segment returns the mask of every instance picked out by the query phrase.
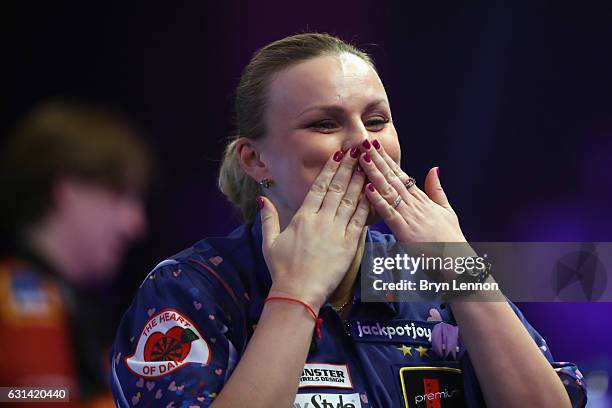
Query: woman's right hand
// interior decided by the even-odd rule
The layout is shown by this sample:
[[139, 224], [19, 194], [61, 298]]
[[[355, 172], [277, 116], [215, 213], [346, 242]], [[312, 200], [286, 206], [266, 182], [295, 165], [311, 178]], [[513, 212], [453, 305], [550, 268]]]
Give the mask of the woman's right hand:
[[337, 152], [327, 162], [313, 183], [302, 204], [287, 227], [281, 233], [278, 213], [270, 200], [264, 197], [260, 198], [263, 240], [263, 253], [273, 281], [269, 296], [290, 296], [306, 302], [318, 310], [339, 284], [349, 268], [356, 254], [359, 242], [369, 211], [369, 203], [364, 193], [360, 200], [360, 196], [365, 180], [365, 174], [360, 169], [354, 171], [358, 156]]

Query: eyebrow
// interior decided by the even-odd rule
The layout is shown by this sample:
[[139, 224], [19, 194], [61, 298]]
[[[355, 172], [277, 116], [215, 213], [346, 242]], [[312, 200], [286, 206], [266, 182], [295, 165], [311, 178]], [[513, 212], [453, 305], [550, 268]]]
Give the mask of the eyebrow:
[[[317, 106], [312, 106], [306, 109], [297, 115], [296, 118], [301, 116], [304, 114], [313, 110], [319, 110], [324, 111], [330, 113], [338, 113], [344, 110], [340, 105], [315, 105]], [[369, 110], [378, 105], [383, 104], [388, 105], [388, 101], [384, 98], [380, 98], [367, 104], [365, 110]]]

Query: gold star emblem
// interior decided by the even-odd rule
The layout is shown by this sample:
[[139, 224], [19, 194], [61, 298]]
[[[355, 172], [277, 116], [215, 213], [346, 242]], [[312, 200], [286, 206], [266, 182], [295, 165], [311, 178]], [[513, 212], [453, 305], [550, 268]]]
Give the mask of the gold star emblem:
[[408, 355], [412, 356], [411, 352], [412, 348], [405, 345], [401, 345], [403, 346], [398, 348], [397, 349], [402, 352], [404, 356]]
[[422, 346], [417, 347], [419, 348], [414, 349], [419, 352], [419, 355], [420, 357], [427, 356], [429, 355], [427, 353], [428, 349]]

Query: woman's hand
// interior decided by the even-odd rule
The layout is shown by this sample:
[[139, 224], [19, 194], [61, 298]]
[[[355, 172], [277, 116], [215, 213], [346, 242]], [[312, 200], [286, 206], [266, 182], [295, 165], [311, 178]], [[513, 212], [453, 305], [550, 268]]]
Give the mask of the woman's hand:
[[[363, 153], [360, 156], [360, 164], [371, 182], [366, 189], [367, 197], [377, 212], [385, 221], [399, 242], [464, 242], [465, 238], [461, 230], [457, 216], [450, 204], [442, 188], [438, 175], [438, 168], [431, 168], [426, 177], [424, 192], [415, 185], [409, 188], [405, 188], [410, 178], [400, 167], [397, 163], [392, 160], [378, 141], [374, 140], [372, 144], [364, 142], [359, 146]], [[402, 201], [394, 208], [393, 205], [399, 195]]]
[[[470, 353], [470, 357], [481, 387], [487, 406], [513, 407], [525, 405], [527, 400], [531, 406], [546, 407], [572, 406], [561, 381], [510, 306], [503, 298], [498, 301], [467, 301], [451, 303], [452, 312], [461, 332], [462, 340]], [[410, 179], [385, 152], [378, 141], [361, 147], [360, 163], [371, 182], [366, 189], [367, 197], [400, 242], [465, 242], [457, 217], [441, 187], [436, 168], [432, 168], [426, 176], [424, 193], [415, 185], [408, 189], [404, 186]], [[462, 252], [469, 253], [470, 249], [468, 243], [458, 246]], [[403, 200], [393, 209], [398, 194]], [[529, 372], [531, 376], [525, 376], [524, 372]]]
[[263, 254], [271, 274], [273, 283], [269, 295], [281, 295], [294, 297], [307, 302], [314, 308], [318, 309], [336, 288], [346, 273], [357, 251], [359, 240], [369, 212], [369, 204], [365, 196], [359, 199], [365, 180], [365, 176], [362, 170], [354, 170], [359, 152], [355, 147], [350, 155], [337, 152], [330, 158], [313, 183], [302, 204], [287, 227], [281, 233], [278, 213], [270, 200], [263, 197], [259, 198], [259, 205], [263, 206], [261, 211], [263, 240]]

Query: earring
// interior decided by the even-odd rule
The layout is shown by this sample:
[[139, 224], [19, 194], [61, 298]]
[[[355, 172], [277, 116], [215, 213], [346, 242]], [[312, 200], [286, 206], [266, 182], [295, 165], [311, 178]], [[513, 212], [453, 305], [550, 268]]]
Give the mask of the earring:
[[272, 182], [270, 179], [266, 178], [265, 178], [258, 182], [264, 188], [269, 188], [271, 186]]

